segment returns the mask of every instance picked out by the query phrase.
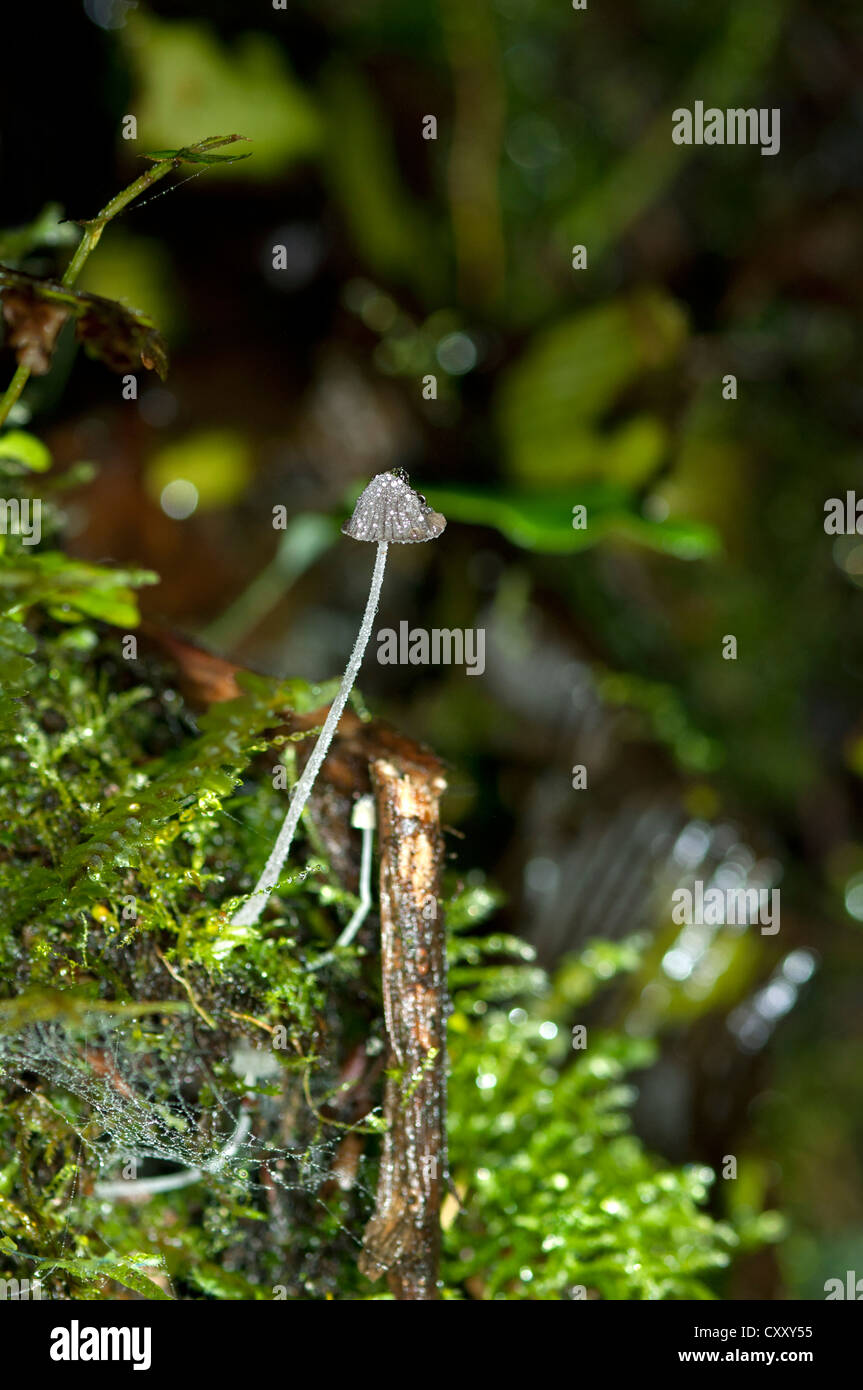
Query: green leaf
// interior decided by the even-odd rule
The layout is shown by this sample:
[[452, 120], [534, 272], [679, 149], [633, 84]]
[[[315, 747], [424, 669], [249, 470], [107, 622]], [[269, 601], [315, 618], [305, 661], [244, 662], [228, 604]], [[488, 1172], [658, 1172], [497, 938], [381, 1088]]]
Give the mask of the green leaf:
[[[320, 143], [321, 122], [314, 100], [291, 72], [284, 47], [262, 33], [239, 33], [223, 44], [208, 22], [164, 19], [140, 7], [129, 15], [119, 38], [125, 46], [136, 89], [135, 107], [141, 141], [161, 156], [212, 167], [212, 176], [239, 174], [265, 179], [279, 174], [293, 161], [315, 153]], [[243, 171], [228, 169], [242, 160], [236, 155], [213, 158], [213, 151], [245, 137], [253, 142], [255, 159], [243, 164]], [[241, 128], [245, 136], [217, 136], [199, 140], [200, 130]]]
[[655, 290], [587, 309], [534, 336], [521, 358], [502, 375], [495, 405], [499, 433], [505, 448], [509, 476], [523, 486], [556, 486], [570, 480], [592, 478], [636, 484], [650, 476], [660, 464], [666, 444], [664, 428], [658, 420], [644, 415], [612, 431], [600, 427], [602, 417], [616, 402], [624, 388], [644, 374], [668, 366], [685, 338], [686, 320], [675, 300]]
[[158, 582], [158, 576], [148, 571], [107, 569], [68, 557], [61, 552], [49, 551], [27, 556], [21, 555], [0, 558], [0, 609], [19, 614], [36, 604], [44, 605], [57, 617], [65, 621], [75, 621], [83, 614], [126, 628], [138, 625], [139, 616], [133, 588]]
[[[135, 1264], [130, 1261], [111, 1257], [79, 1259], [69, 1257], [42, 1262], [37, 1268], [38, 1278], [46, 1277], [57, 1270], [62, 1270], [83, 1283], [96, 1286], [101, 1285], [105, 1279], [110, 1279], [154, 1301], [173, 1301], [170, 1295], [151, 1279]], [[149, 1261], [150, 1266], [160, 1265], [163, 1261], [153, 1256]]]
[[208, 165], [214, 165], [220, 163], [231, 163], [251, 157], [251, 152], [228, 155], [214, 155], [210, 151], [240, 141], [247, 141], [248, 137], [235, 134], [223, 137], [209, 137], [191, 146], [145, 153], [142, 157], [155, 162], [187, 162]]
[[[682, 519], [651, 520], [638, 512], [639, 499], [632, 490], [611, 483], [574, 483], [569, 490], [510, 492], [476, 488], [432, 488], [434, 506], [453, 521], [492, 527], [520, 548], [550, 554], [574, 553], [590, 547], [607, 538], [625, 538], [682, 559], [702, 558], [718, 553], [721, 544], [716, 530], [704, 523]], [[573, 506], [582, 504], [587, 510], [587, 527], [580, 529], [573, 528]]]
[[51, 467], [52, 457], [46, 445], [35, 436], [22, 430], [11, 430], [0, 436], [0, 462], [12, 461], [32, 471], [43, 472]]

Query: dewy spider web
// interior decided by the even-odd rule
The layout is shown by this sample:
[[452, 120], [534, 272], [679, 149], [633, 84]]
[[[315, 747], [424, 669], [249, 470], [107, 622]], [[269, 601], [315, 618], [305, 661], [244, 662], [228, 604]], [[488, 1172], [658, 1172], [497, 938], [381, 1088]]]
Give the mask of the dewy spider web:
[[[193, 1023], [176, 1017], [167, 1022], [112, 1020], [95, 1014], [81, 1021], [36, 1023], [0, 1038], [0, 1079], [41, 1095], [61, 1116], [82, 1142], [82, 1166], [95, 1173], [94, 1197], [113, 1200], [148, 1196], [212, 1178], [255, 1184], [262, 1169], [275, 1184], [314, 1195], [333, 1176], [332, 1159], [344, 1132], [298, 1136], [294, 1145], [284, 1131], [284, 1096], [265, 1094], [282, 1070], [270, 1051], [237, 1044], [229, 1060], [238, 1088], [219, 1082], [204, 1056]], [[131, 1178], [122, 1175], [130, 1160], [153, 1167], [153, 1160], [174, 1166], [175, 1172]]]

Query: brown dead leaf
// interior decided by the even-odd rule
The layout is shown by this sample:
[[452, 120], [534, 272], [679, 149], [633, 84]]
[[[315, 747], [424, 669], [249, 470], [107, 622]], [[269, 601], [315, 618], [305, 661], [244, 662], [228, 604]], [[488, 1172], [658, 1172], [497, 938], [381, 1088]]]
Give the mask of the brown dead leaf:
[[3, 297], [3, 313], [8, 329], [8, 344], [16, 353], [18, 363], [35, 375], [42, 375], [48, 372], [59, 332], [68, 317], [68, 311], [62, 306], [46, 302], [25, 290], [6, 291]]
[[150, 317], [119, 302], [72, 289], [59, 282], [41, 278], [0, 265], [0, 288], [6, 321], [10, 329], [8, 340], [17, 353], [18, 362], [38, 375], [48, 371], [60, 328], [69, 316], [76, 320], [76, 334], [87, 352], [118, 372], [132, 372], [140, 365], [156, 372], [164, 381], [168, 367], [167, 346]]
[[119, 373], [134, 371], [138, 365], [155, 371], [163, 381], [167, 374], [167, 350], [161, 335], [147, 316], [113, 301], [93, 295], [88, 297], [88, 303], [78, 319], [75, 332], [88, 354], [101, 360], [112, 370]]

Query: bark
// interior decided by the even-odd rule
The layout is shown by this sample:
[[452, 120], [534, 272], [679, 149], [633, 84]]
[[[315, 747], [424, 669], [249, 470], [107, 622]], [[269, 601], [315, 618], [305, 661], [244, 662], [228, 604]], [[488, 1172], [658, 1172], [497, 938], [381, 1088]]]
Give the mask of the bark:
[[359, 1269], [373, 1280], [385, 1272], [391, 1290], [398, 1301], [436, 1300], [440, 1245], [440, 1206], [446, 1166], [445, 1109], [445, 1034], [447, 1005], [444, 925], [438, 899], [442, 849], [438, 801], [446, 785], [440, 773], [396, 755], [375, 760], [371, 768], [376, 800], [380, 862], [381, 967], [389, 1055], [384, 1110], [388, 1125], [383, 1142], [375, 1212], [366, 1229]]

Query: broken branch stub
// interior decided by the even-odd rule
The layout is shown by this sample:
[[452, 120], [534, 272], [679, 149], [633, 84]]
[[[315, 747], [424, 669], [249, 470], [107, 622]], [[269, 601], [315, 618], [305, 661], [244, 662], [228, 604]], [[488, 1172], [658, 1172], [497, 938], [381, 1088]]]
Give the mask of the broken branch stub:
[[382, 986], [389, 1055], [384, 1111], [388, 1126], [383, 1139], [375, 1211], [366, 1228], [359, 1268], [372, 1281], [385, 1273], [391, 1290], [399, 1301], [436, 1300], [440, 1246], [440, 1205], [446, 1166], [445, 1110], [446, 1094], [445, 1037], [447, 1010], [445, 933], [439, 901], [442, 855], [439, 801], [446, 784], [440, 772], [395, 756], [376, 759], [371, 768], [379, 829]]

